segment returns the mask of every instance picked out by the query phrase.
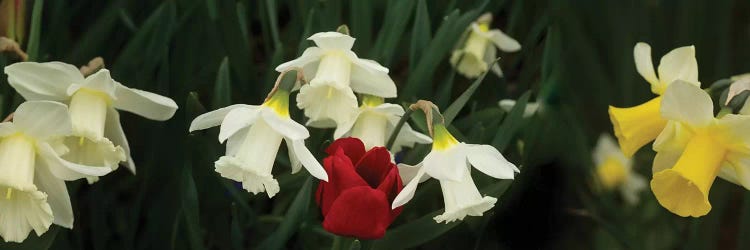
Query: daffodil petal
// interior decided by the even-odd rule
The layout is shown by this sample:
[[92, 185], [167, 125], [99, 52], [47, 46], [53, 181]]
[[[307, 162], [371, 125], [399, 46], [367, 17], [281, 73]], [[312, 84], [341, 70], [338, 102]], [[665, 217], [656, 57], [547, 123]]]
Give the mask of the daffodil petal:
[[501, 179], [514, 179], [514, 172], [520, 172], [520, 170], [513, 164], [506, 160], [496, 148], [489, 145], [477, 145], [467, 144], [467, 157], [470, 163], [478, 170], [494, 178]]
[[[416, 164], [418, 165], [413, 166], [406, 164], [400, 163], [397, 165], [399, 173], [403, 183], [408, 183], [416, 177], [419, 173], [422, 167], [422, 163]], [[419, 180], [419, 184], [431, 178], [427, 175], [423, 174]]]
[[619, 148], [614, 140], [610, 135], [606, 134], [602, 134], [599, 138], [593, 152], [594, 164], [598, 166], [604, 163], [606, 159], [614, 155], [622, 155], [622, 158], [625, 158], [624, 155]]
[[439, 180], [444, 180], [459, 181], [467, 174], [469, 169], [468, 167], [467, 152], [465, 144], [458, 144], [449, 149], [438, 151], [434, 150], [425, 157], [423, 161], [423, 167], [428, 175]]
[[71, 84], [83, 82], [84, 78], [76, 67], [72, 65], [60, 62], [49, 62], [45, 63], [27, 62], [21, 62], [5, 67], [4, 71], [8, 76], [8, 82], [17, 92], [27, 100], [43, 100], [64, 101], [69, 98], [66, 91]]
[[47, 201], [53, 213], [54, 217], [53, 223], [63, 227], [71, 229], [73, 228], [74, 216], [67, 188], [63, 180], [55, 177], [50, 171], [47, 165], [42, 160], [35, 169], [34, 182], [39, 190], [47, 194]]
[[134, 175], [136, 172], [136, 168], [133, 160], [131, 154], [128, 141], [121, 124], [119, 116], [119, 112], [115, 108], [110, 107], [107, 111], [107, 116], [105, 124], [104, 137], [108, 139], [116, 146], [120, 146], [123, 150], [127, 161], [123, 162], [127, 169], [131, 171]]
[[363, 59], [356, 59], [351, 69], [351, 78], [350, 85], [353, 91], [363, 94], [367, 94], [387, 98], [393, 98], [397, 96], [397, 91], [395, 83], [390, 77], [387, 70], [383, 71], [378, 63], [374, 61]]
[[105, 69], [101, 69], [95, 73], [85, 78], [85, 80], [80, 84], [74, 84], [70, 85], [66, 91], [68, 95], [72, 96], [75, 92], [82, 88], [99, 91], [109, 96], [110, 98], [115, 99], [116, 95], [117, 84], [111, 77], [109, 70]]
[[485, 50], [484, 59], [484, 60], [487, 64], [488, 65], [492, 65], [490, 69], [491, 69], [493, 73], [497, 75], [499, 77], [503, 77], [503, 72], [501, 68], [500, 67], [500, 62], [492, 64], [497, 58], [497, 49], [491, 44], [487, 44], [487, 46]]
[[682, 150], [677, 151], [673, 150], [668, 150], [664, 151], [657, 152], [652, 164], [652, 173], [656, 173], [668, 169], [672, 168], [677, 162], [682, 154]]
[[659, 80], [664, 84], [670, 84], [674, 81], [681, 80], [693, 83], [698, 82], [698, 67], [695, 55], [695, 50], [694, 46], [685, 46], [672, 50], [661, 58], [658, 68]]
[[352, 49], [355, 39], [355, 38], [345, 34], [337, 32], [320, 32], [315, 34], [307, 39], [314, 41], [317, 46], [324, 49], [332, 49], [343, 50], [347, 51]]
[[222, 122], [228, 113], [233, 110], [237, 108], [258, 109], [259, 106], [240, 104], [233, 105], [222, 108], [202, 114], [195, 118], [191, 123], [189, 130], [190, 133], [197, 130], [201, 130], [221, 125]]
[[179, 107], [177, 105], [172, 99], [153, 93], [141, 90], [126, 87], [118, 83], [117, 85], [115, 94], [117, 99], [114, 103], [115, 108], [133, 113], [152, 120], [164, 121], [171, 118]]
[[218, 138], [222, 143], [241, 129], [246, 128], [255, 123], [261, 114], [261, 109], [241, 107], [237, 107], [229, 111], [222, 121], [220, 128], [220, 132]]
[[[426, 135], [416, 131], [412, 129], [410, 125], [405, 123], [399, 132], [397, 137], [394, 143], [392, 148], [392, 152], [397, 152], [401, 151], [403, 147], [414, 147], [416, 143], [423, 144], [428, 144], [432, 143], [432, 138]], [[392, 133], [393, 127], [390, 127], [388, 133], [388, 137]]]
[[1, 123], [0, 124], [0, 137], [2, 137], [10, 135], [16, 133], [18, 130], [15, 125], [11, 122], [3, 122]]
[[[634, 59], [637, 71], [646, 81], [652, 85], [660, 85], [660, 82], [655, 73], [651, 53], [651, 48], [649, 44], [640, 42], [635, 45], [633, 55], [634, 53]], [[651, 89], [664, 89], [664, 86], [660, 86], [656, 88]]]
[[722, 166], [719, 172], [718, 176], [726, 180], [750, 190], [750, 154], [745, 153], [729, 152], [726, 156], [726, 164]]
[[[320, 61], [323, 52], [320, 48], [314, 47], [309, 47], [303, 52], [301, 56], [293, 60], [284, 63], [277, 66], [275, 70], [278, 72], [284, 72], [296, 68], [305, 68], [314, 63]], [[310, 71], [312, 74], [308, 74], [308, 71], [306, 69], [304, 75], [307, 77], [312, 77], [316, 70], [318, 68], [316, 67]]]
[[498, 49], [507, 52], [513, 52], [518, 51], [522, 48], [518, 41], [509, 36], [498, 29], [488, 31], [489, 39]]
[[287, 140], [287, 145], [293, 152], [296, 158], [301, 164], [310, 174], [316, 178], [324, 181], [328, 181], [328, 175], [325, 170], [322, 166], [315, 158], [305, 145], [303, 140], [291, 140], [291, 145], [289, 140]]
[[93, 176], [102, 176], [107, 174], [113, 170], [111, 167], [101, 167], [81, 165], [67, 161], [58, 156], [52, 147], [46, 143], [37, 143], [37, 147], [40, 158], [42, 159], [49, 168], [50, 172], [58, 178], [65, 180], [76, 180], [82, 178]]
[[663, 117], [670, 120], [674, 120], [687, 123], [691, 125], [700, 127], [708, 125], [713, 119], [713, 104], [709, 95], [704, 91], [698, 87], [684, 81], [678, 80], [668, 86], [663, 96], [660, 111]]
[[395, 198], [392, 204], [392, 209], [397, 208], [405, 204], [413, 198], [414, 194], [422, 176], [425, 175], [425, 168], [419, 168], [419, 170], [409, 182], [401, 191]]
[[[291, 173], [295, 174], [301, 170], [302, 166], [302, 164], [291, 147], [292, 146], [288, 146], [288, 156], [290, 161]], [[292, 141], [288, 139], [284, 139], [287, 145], [292, 145]]]
[[282, 117], [277, 114], [273, 111], [269, 109], [263, 109], [261, 114], [265, 122], [267, 122], [271, 127], [274, 130], [286, 138], [293, 140], [301, 140], [305, 139], [309, 137], [309, 133], [307, 129], [302, 125], [287, 117]]
[[750, 132], [750, 116], [743, 115], [727, 114], [717, 121], [717, 126], [718, 136], [724, 141], [727, 147], [732, 151], [737, 151], [750, 154]]
[[36, 138], [46, 138], [56, 136], [69, 135], [72, 131], [72, 127], [70, 118], [67, 107], [59, 102], [47, 101], [29, 101], [23, 103], [17, 108], [13, 118], [13, 122], [18, 129]]

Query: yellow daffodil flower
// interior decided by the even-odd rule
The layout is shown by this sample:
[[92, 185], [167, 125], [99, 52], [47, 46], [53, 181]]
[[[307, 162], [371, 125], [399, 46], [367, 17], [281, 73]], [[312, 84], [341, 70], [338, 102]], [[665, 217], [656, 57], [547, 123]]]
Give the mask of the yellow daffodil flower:
[[[661, 97], [656, 97], [645, 103], [631, 108], [623, 108], [609, 107], [609, 116], [614, 128], [615, 134], [619, 142], [620, 147], [627, 157], [631, 157], [636, 151], [646, 144], [654, 140], [668, 123], [659, 113], [661, 102]], [[662, 57], [658, 69], [658, 78], [654, 70], [651, 57], [651, 48], [647, 43], [637, 43], [634, 49], [634, 57], [637, 70], [642, 77], [651, 85], [651, 89], [654, 94], [662, 95], [667, 86], [678, 79], [699, 86], [697, 62], [695, 58], [695, 50], [693, 46], [680, 47], [671, 51]]]
[[748, 169], [750, 160], [750, 125], [750, 116], [729, 114], [714, 119], [712, 100], [707, 93], [694, 85], [683, 81], [675, 81], [665, 91], [660, 109], [662, 116], [670, 121], [666, 128], [655, 141], [654, 148], [657, 154], [653, 164], [653, 177], [650, 186], [659, 203], [671, 212], [684, 217], [699, 217], [707, 214], [712, 209], [708, 197], [710, 189], [717, 176], [750, 189], [750, 173]]
[[603, 134], [599, 138], [593, 153], [593, 157], [596, 168], [596, 175], [598, 182], [604, 190], [619, 190], [625, 202], [631, 205], [637, 204], [639, 200], [639, 193], [644, 190], [648, 186], [645, 178], [632, 170], [632, 163], [631, 159], [625, 156], [619, 148], [613, 138], [607, 134]]

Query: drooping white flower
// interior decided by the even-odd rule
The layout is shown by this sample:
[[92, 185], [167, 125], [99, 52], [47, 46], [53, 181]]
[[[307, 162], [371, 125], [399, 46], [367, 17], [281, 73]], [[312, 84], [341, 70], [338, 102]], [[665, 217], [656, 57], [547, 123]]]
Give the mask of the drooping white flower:
[[[453, 51], [450, 60], [451, 65], [460, 73], [469, 78], [475, 78], [487, 71], [489, 66], [496, 58], [497, 49], [507, 52], [514, 52], [521, 49], [521, 45], [515, 40], [498, 29], [488, 29], [492, 18], [488, 13], [479, 18], [477, 22], [473, 22], [467, 31], [468, 35], [460, 44], [459, 49]], [[500, 77], [504, 76], [500, 67], [496, 63], [491, 70]]]
[[[365, 95], [362, 103], [354, 119], [337, 127], [334, 133], [334, 139], [351, 136], [358, 138], [365, 144], [366, 150], [378, 146], [385, 146], [387, 140], [392, 133], [400, 119], [405, 113], [403, 107], [394, 104], [384, 103], [382, 98]], [[415, 143], [426, 144], [433, 142], [431, 138], [412, 129], [406, 122], [401, 129], [392, 147], [391, 152], [400, 152], [403, 147], [413, 147]]]
[[648, 187], [648, 183], [644, 177], [637, 173], [632, 168], [632, 160], [624, 155], [612, 137], [606, 134], [602, 134], [599, 138], [593, 153], [593, 158], [596, 168], [596, 175], [599, 183], [604, 189], [609, 190], [615, 189], [619, 190], [623, 198], [628, 204], [633, 205], [637, 204], [639, 200], [639, 193]]
[[307, 48], [299, 58], [282, 64], [275, 69], [279, 72], [284, 72], [296, 68], [301, 68], [306, 78], [311, 79], [309, 84], [303, 85], [297, 98], [298, 106], [305, 111], [305, 115], [310, 118], [308, 125], [321, 128], [332, 127], [347, 121], [357, 112], [357, 102], [353, 92], [388, 98], [396, 97], [397, 93], [395, 84], [388, 74], [389, 70], [372, 60], [360, 59], [351, 49], [355, 41], [353, 37], [337, 32], [321, 32], [313, 35], [307, 39], [314, 41], [317, 47]]
[[131, 157], [127, 140], [120, 123], [118, 109], [128, 111], [149, 119], [162, 121], [171, 118], [177, 109], [177, 105], [172, 99], [152, 93], [127, 87], [112, 79], [108, 70], [103, 69], [85, 78], [75, 66], [59, 62], [38, 63], [34, 62], [23, 62], [4, 67], [10, 85], [27, 100], [50, 100], [68, 104], [73, 128], [73, 135], [63, 139], [69, 151], [62, 157], [67, 160], [85, 165], [98, 166], [107, 166], [115, 170], [121, 161], [135, 174], [135, 165]]
[[272, 198], [280, 189], [277, 180], [273, 177], [271, 171], [282, 140], [286, 141], [292, 163], [292, 173], [298, 172], [303, 165], [315, 178], [327, 181], [328, 177], [324, 169], [305, 146], [304, 140], [310, 136], [306, 128], [291, 119], [288, 112], [289, 91], [279, 90], [261, 106], [239, 104], [233, 105], [200, 115], [193, 120], [190, 127], [190, 131], [201, 130], [220, 125], [219, 142], [227, 141], [226, 150], [226, 155], [219, 158], [215, 163], [216, 171], [226, 178], [241, 182], [244, 189], [255, 194], [265, 192]]
[[480, 216], [486, 211], [492, 208], [497, 201], [495, 197], [481, 196], [471, 176], [471, 166], [492, 177], [499, 179], [514, 179], [514, 173], [521, 172], [515, 165], [507, 161], [497, 149], [488, 145], [477, 145], [458, 142], [447, 130], [443, 124], [434, 126], [433, 150], [425, 157], [423, 161], [415, 166], [399, 164], [399, 171], [404, 181], [408, 183], [394, 200], [392, 207], [395, 208], [403, 205], [412, 198], [418, 184], [431, 177], [439, 179], [444, 198], [445, 208], [444, 213], [433, 218], [439, 223], [461, 220], [467, 216]]
[[77, 179], [89, 176], [100, 176], [108, 173], [113, 169], [106, 167], [90, 167], [68, 162], [57, 155], [67, 150], [59, 139], [70, 134], [72, 130], [71, 123], [67, 108], [63, 104], [49, 101], [30, 101], [21, 104], [14, 114], [13, 122], [0, 123], [0, 221], [0, 235], [5, 241], [16, 242], [24, 241], [32, 229], [38, 236], [47, 231], [52, 223], [68, 228], [73, 228], [73, 214], [69, 196], [64, 181]]

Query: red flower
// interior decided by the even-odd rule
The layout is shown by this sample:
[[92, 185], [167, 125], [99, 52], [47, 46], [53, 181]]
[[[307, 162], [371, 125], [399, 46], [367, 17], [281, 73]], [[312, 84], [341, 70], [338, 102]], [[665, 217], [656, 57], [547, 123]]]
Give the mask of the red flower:
[[329, 182], [321, 181], [316, 192], [316, 200], [322, 211], [324, 219], [323, 228], [331, 233], [363, 239], [375, 239], [383, 237], [387, 228], [400, 213], [403, 208], [391, 209], [391, 204], [396, 196], [404, 187], [396, 165], [391, 162], [390, 153], [383, 147], [376, 147], [366, 152], [363, 142], [356, 138], [343, 138], [335, 141], [325, 150], [330, 155], [324, 159], [324, 167], [329, 177]]

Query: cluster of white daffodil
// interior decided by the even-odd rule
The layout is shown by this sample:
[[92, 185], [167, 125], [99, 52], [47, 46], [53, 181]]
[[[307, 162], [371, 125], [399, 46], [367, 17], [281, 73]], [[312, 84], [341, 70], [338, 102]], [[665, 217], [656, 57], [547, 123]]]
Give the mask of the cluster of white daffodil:
[[[717, 176], [750, 189], [750, 136], [747, 132], [750, 127], [750, 116], [741, 112], [735, 115], [730, 108], [724, 107], [715, 118], [713, 102], [709, 94], [700, 88], [698, 77], [698, 69], [694, 47], [690, 46], [674, 49], [662, 58], [658, 67], [658, 77], [654, 70], [651, 58], [651, 49], [648, 44], [638, 43], [633, 50], [637, 70], [651, 85], [651, 91], [660, 96], [638, 106], [630, 108], [618, 108], [610, 107], [609, 113], [617, 138], [625, 156], [630, 157], [645, 144], [654, 141], [653, 148], [657, 153], [653, 163], [653, 177], [650, 183], [651, 189], [659, 203], [671, 212], [684, 217], [689, 216], [698, 217], [707, 214], [711, 208], [708, 198], [709, 190]], [[744, 85], [743, 81], [737, 81], [737, 85], [730, 88], [736, 90]], [[733, 99], [731, 94], [727, 99]]]
[[[242, 183], [244, 189], [255, 194], [265, 191], [270, 198], [281, 190], [272, 173], [272, 169], [282, 139], [286, 140], [293, 174], [303, 166], [316, 178], [327, 181], [329, 176], [306, 147], [304, 141], [310, 134], [305, 127], [291, 119], [289, 112], [289, 101], [290, 93], [297, 90], [296, 106], [304, 111], [307, 126], [317, 128], [335, 128], [334, 139], [350, 136], [362, 140], [367, 149], [386, 146], [386, 140], [395, 133], [391, 152], [398, 152], [404, 147], [413, 147], [416, 143], [423, 144], [433, 143], [433, 151], [425, 157], [424, 162], [414, 166], [400, 165], [402, 180], [410, 182], [394, 201], [393, 208], [403, 205], [413, 196], [417, 183], [426, 180], [428, 176], [438, 179], [443, 187], [446, 210], [444, 214], [435, 218], [438, 222], [459, 220], [468, 215], [478, 216], [492, 207], [497, 199], [490, 197], [482, 197], [471, 177], [469, 163], [481, 171], [495, 178], [512, 179], [518, 169], [504, 158], [497, 149], [487, 145], [475, 145], [460, 143], [450, 134], [442, 123], [436, 123], [431, 137], [414, 131], [408, 124], [398, 127], [399, 121], [405, 113], [402, 106], [384, 102], [385, 98], [397, 97], [396, 85], [388, 74], [389, 70], [373, 60], [361, 59], [352, 51], [355, 39], [347, 34], [348, 29], [342, 26], [341, 32], [320, 32], [309, 37], [317, 46], [307, 48], [299, 58], [279, 65], [276, 69], [280, 74], [275, 87], [261, 105], [234, 105], [203, 114], [195, 118], [190, 127], [190, 132], [220, 125], [219, 142], [227, 141], [225, 155], [215, 162], [216, 171], [222, 176]], [[519, 49], [517, 42], [498, 31], [487, 32], [488, 22], [485, 17], [472, 26], [466, 48], [453, 54], [469, 61], [472, 57], [483, 58], [489, 55], [494, 60], [494, 48], [490, 48], [487, 41], [493, 41], [503, 48]], [[459, 63], [458, 71], [464, 73], [468, 70], [485, 72], [488, 65], [475, 62], [473, 66]], [[476, 49], [475, 43], [481, 43], [482, 49]]]
[[178, 106], [171, 99], [152, 93], [126, 87], [111, 78], [108, 70], [104, 69], [85, 77], [75, 66], [59, 62], [38, 63], [32, 62], [21, 62], [7, 66], [4, 70], [12, 87], [27, 100], [17, 108], [10, 121], [0, 123], [0, 193], [0, 235], [5, 241], [22, 242], [33, 228], [38, 236], [47, 231], [52, 223], [68, 228], [73, 228], [73, 214], [69, 196], [64, 181], [86, 178], [91, 182], [117, 168], [122, 163], [135, 174], [135, 167], [125, 135], [121, 126], [117, 109], [131, 112], [155, 120], [168, 120], [175, 112]]

